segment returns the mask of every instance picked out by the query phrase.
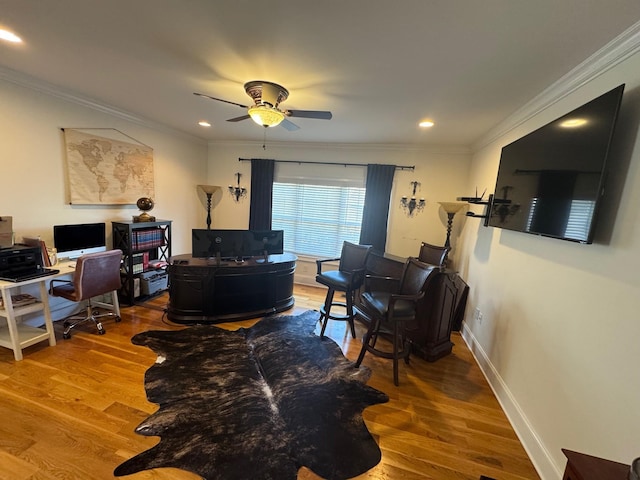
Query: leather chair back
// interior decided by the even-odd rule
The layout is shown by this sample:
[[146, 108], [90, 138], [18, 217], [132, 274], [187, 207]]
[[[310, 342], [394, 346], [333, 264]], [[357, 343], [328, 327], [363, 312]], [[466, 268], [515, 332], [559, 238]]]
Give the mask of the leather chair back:
[[436, 276], [432, 274], [439, 268], [436, 266], [424, 263], [415, 258], [411, 257], [406, 261], [398, 293], [402, 295], [415, 295], [425, 292], [429, 281]]
[[363, 245], [355, 244], [345, 241], [343, 244], [339, 266], [339, 271], [351, 273], [357, 270], [361, 270], [365, 268], [366, 261], [371, 249], [371, 245]]
[[422, 242], [418, 258], [421, 261], [428, 264], [435, 265], [439, 267], [443, 267], [445, 262], [446, 257], [451, 247], [441, 246], [437, 246]]
[[121, 285], [120, 269], [122, 256], [122, 251], [118, 249], [83, 255], [77, 259], [75, 272], [73, 281], [75, 293], [75, 301], [80, 301], [84, 300], [119, 289]]

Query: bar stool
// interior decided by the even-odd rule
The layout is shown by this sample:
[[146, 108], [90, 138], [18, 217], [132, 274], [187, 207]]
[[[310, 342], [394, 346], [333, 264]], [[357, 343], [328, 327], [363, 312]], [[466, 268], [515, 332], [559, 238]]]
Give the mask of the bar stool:
[[[353, 339], [356, 338], [354, 321], [353, 302], [355, 293], [363, 283], [365, 270], [366, 259], [371, 249], [371, 245], [359, 245], [344, 241], [340, 258], [316, 260], [317, 270], [316, 281], [328, 287], [325, 303], [320, 308], [320, 316], [319, 320], [322, 324], [320, 338], [324, 337], [325, 330], [329, 319], [349, 322]], [[338, 270], [328, 270], [323, 272], [323, 263], [340, 260]], [[333, 298], [336, 291], [345, 292], [346, 302], [334, 302]], [[331, 309], [334, 305], [346, 308], [346, 315], [331, 313]]]
[[[409, 257], [405, 264], [397, 291], [370, 291], [368, 287], [369, 283], [365, 283], [365, 291], [361, 294], [362, 306], [371, 320], [369, 327], [363, 338], [361, 351], [354, 366], [359, 367], [363, 360], [365, 353], [369, 352], [377, 356], [393, 360], [393, 377], [395, 386], [399, 385], [398, 363], [401, 358], [408, 365], [411, 346], [405, 332], [409, 329], [417, 329], [417, 302], [424, 297], [427, 290], [438, 272], [438, 267], [421, 262], [415, 258]], [[391, 342], [391, 347], [387, 348], [376, 345], [379, 336], [387, 337]], [[380, 281], [386, 278], [380, 277]]]

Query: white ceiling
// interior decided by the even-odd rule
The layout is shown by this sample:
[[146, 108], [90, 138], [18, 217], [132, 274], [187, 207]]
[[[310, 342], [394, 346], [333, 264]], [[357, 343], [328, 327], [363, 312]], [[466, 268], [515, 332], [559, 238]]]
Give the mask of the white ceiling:
[[[247, 105], [251, 102], [242, 85], [249, 80], [265, 80], [281, 84], [291, 92], [283, 108], [305, 110], [331, 110], [333, 120], [292, 119], [301, 129], [291, 133], [280, 126], [267, 130], [267, 138], [274, 141], [400, 144], [469, 145], [639, 20], [639, 0], [179, 0], [0, 0], [0, 28], [8, 28], [24, 39], [24, 45], [0, 44], [0, 73], [30, 83], [42, 83], [54, 91], [84, 99], [209, 140], [263, 140], [263, 128], [248, 120], [232, 124], [224, 120], [245, 114], [240, 107], [195, 97], [195, 91]], [[416, 124], [426, 116], [435, 120], [437, 126], [422, 132]], [[208, 120], [213, 126], [207, 130], [197, 125], [198, 120]]]

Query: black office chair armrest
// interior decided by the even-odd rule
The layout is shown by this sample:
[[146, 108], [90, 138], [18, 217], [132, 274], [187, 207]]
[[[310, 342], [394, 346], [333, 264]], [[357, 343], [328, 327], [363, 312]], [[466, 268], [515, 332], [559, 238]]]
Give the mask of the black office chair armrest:
[[50, 280], [49, 289], [49, 294], [51, 294], [53, 290], [54, 286], [54, 284], [61, 284], [72, 285], [73, 281], [58, 279], [52, 279]]
[[326, 259], [316, 260], [317, 272], [318, 275], [322, 273], [322, 267], [324, 263], [329, 262], [333, 262], [338, 261], [341, 259], [339, 258], [328, 258], [330, 259]]
[[351, 286], [357, 288], [361, 285], [363, 284], [365, 277], [365, 268], [360, 268], [362, 269], [354, 269], [351, 273], [351, 278], [350, 282]]
[[394, 304], [398, 301], [403, 300], [410, 301], [414, 303], [423, 298], [425, 294], [425, 290], [420, 292], [412, 295], [392, 294], [389, 299], [389, 309], [391, 310]]
[[[413, 303], [414, 307], [412, 308], [416, 308], [418, 301], [422, 299], [425, 295], [425, 291], [422, 291], [417, 294], [409, 295], [393, 294], [389, 297], [388, 310], [388, 321], [393, 323], [394, 319], [395, 305], [398, 301], [407, 301]], [[405, 324], [405, 328], [413, 329], [412, 328]]]

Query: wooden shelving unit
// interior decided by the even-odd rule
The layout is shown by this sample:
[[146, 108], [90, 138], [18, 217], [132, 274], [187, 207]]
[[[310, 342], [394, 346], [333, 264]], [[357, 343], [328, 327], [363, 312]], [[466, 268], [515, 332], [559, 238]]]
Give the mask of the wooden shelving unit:
[[135, 279], [139, 274], [154, 269], [148, 266], [144, 267], [137, 263], [138, 255], [148, 254], [148, 261], [163, 261], [168, 264], [171, 254], [171, 220], [159, 220], [151, 222], [112, 222], [112, 230], [113, 248], [122, 250], [123, 254], [122, 275], [122, 286], [120, 290], [120, 301], [128, 305], [133, 305], [137, 298], [135, 288]]

